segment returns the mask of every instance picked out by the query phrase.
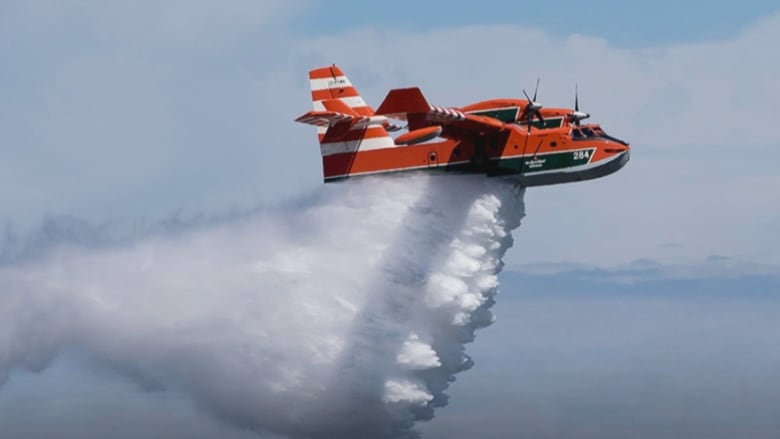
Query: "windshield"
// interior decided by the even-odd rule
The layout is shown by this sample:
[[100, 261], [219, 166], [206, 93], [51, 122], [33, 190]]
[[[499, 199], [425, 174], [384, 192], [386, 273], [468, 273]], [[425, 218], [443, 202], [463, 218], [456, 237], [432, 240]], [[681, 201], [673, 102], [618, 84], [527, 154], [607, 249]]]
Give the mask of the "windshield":
[[629, 144], [622, 140], [609, 135], [599, 126], [595, 125], [596, 126], [585, 126], [573, 128], [571, 132], [571, 136], [573, 140], [581, 140], [595, 138], [599, 138], [619, 143], [625, 145]]
[[587, 127], [585, 127], [581, 128], [584, 133], [585, 133], [586, 137], [597, 137], [597, 135], [591, 128]]

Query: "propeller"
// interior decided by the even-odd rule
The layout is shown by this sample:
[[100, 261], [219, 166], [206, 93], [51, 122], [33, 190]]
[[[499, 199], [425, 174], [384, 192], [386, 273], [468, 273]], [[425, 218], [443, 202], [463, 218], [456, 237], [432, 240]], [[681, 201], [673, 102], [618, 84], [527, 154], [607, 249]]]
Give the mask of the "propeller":
[[544, 119], [542, 115], [540, 110], [544, 107], [542, 104], [536, 101], [538, 93], [540, 78], [537, 78], [536, 86], [534, 92], [533, 98], [530, 97], [524, 88], [522, 91], [528, 101], [528, 105], [526, 106], [520, 119], [522, 121], [527, 121], [528, 125], [528, 131], [530, 132], [533, 119], [535, 116], [540, 122], [544, 123]]
[[582, 112], [579, 110], [578, 95], [578, 88], [576, 83], [575, 86], [575, 101], [574, 112], [570, 113], [569, 117], [571, 121], [573, 121], [576, 126], [580, 126], [581, 121], [590, 117], [589, 113]]

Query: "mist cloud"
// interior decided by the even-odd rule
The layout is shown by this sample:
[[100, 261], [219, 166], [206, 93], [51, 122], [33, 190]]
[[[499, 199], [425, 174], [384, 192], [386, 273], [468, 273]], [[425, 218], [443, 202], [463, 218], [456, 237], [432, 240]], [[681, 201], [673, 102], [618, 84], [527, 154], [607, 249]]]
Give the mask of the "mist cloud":
[[7, 262], [0, 269], [0, 370], [5, 378], [15, 366], [42, 371], [59, 352], [72, 353], [135, 380], [143, 389], [158, 391], [170, 389], [190, 395], [197, 404], [238, 427], [293, 437], [409, 437], [414, 421], [433, 417], [433, 408], [447, 404], [445, 392], [453, 376], [473, 365], [462, 346], [473, 339], [475, 329], [492, 323], [491, 307], [504, 252], [511, 244], [510, 230], [518, 225], [522, 212], [522, 195], [509, 184], [478, 177], [417, 175], [366, 179], [348, 184], [330, 185], [300, 204], [162, 232], [124, 242], [79, 244], [84, 234], [53, 244], [33, 257]]

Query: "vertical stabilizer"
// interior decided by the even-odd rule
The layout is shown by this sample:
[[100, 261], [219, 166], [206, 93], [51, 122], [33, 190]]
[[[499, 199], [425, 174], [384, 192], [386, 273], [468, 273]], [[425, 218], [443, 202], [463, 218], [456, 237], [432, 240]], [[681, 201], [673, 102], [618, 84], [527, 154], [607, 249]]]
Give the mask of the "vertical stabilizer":
[[[309, 74], [312, 102], [314, 111], [326, 111], [353, 116], [352, 122], [346, 121], [317, 127], [322, 156], [334, 154], [351, 153], [382, 148], [394, 147], [395, 145], [384, 126], [385, 118], [374, 118], [374, 110], [365, 102], [349, 79], [337, 65], [312, 69]], [[345, 129], [344, 124], [351, 124], [349, 129]], [[347, 114], [347, 109], [352, 111]]]

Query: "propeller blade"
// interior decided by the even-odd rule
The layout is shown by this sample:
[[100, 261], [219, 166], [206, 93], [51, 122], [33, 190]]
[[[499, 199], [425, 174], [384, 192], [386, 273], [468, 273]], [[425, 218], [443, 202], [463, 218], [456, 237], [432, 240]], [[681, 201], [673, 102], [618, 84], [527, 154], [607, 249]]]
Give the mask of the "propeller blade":
[[529, 135], [531, 130], [531, 126], [535, 117], [539, 119], [540, 122], [544, 123], [544, 119], [542, 115], [540, 110], [542, 106], [536, 102], [538, 95], [538, 91], [540, 82], [540, 78], [538, 76], [534, 91], [533, 99], [529, 96], [525, 89], [522, 90], [524, 95], [528, 101], [528, 104], [524, 110], [522, 115], [521, 120], [527, 120], [528, 125], [527, 128]]
[[576, 83], [575, 84], [575, 111], [579, 112], [578, 97], [578, 87]]
[[540, 111], [538, 111], [538, 110], [534, 113], [536, 117], [537, 117], [541, 124], [544, 124], [545, 122], [545, 121]]
[[523, 93], [529, 102], [529, 106], [533, 101], [529, 96], [525, 90], [526, 89], [522, 89]]
[[[531, 112], [531, 108], [533, 104], [533, 102], [525, 90], [526, 89], [522, 89], [522, 91], [528, 101], [528, 105], [524, 108], [523, 112], [520, 118], [521, 121], [525, 121], [526, 119], [532, 119], [533, 116]], [[530, 126], [529, 124], [529, 128], [528, 129], [530, 133]]]
[[575, 126], [580, 126], [581, 120], [589, 118], [591, 116], [587, 113], [580, 112], [578, 96], [578, 86], [575, 82], [575, 98], [574, 111], [570, 114]]
[[533, 99], [533, 100], [535, 103], [537, 99], [537, 95], [540, 81], [540, 77], [538, 77], [537, 80], [535, 89]]

